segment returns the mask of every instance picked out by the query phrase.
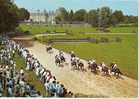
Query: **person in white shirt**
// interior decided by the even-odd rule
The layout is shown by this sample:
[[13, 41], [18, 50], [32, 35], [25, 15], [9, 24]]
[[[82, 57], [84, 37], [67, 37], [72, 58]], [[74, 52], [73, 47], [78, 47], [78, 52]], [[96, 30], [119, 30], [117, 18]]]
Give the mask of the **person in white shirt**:
[[117, 64], [114, 64], [113, 68], [116, 69], [117, 68]]
[[105, 67], [106, 66], [104, 62], [102, 62], [102, 67]]
[[92, 59], [92, 62], [95, 63], [96, 63], [96, 60]]
[[46, 81], [44, 85], [46, 90], [47, 92], [48, 90], [49, 81]]
[[23, 75], [24, 75], [24, 71], [22, 67], [20, 70], [20, 74]]

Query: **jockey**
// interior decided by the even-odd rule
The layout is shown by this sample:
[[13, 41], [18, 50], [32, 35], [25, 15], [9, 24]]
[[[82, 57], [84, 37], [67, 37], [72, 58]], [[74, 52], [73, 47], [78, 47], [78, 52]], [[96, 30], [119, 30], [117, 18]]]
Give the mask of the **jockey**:
[[74, 51], [71, 51], [71, 57], [75, 57]]
[[96, 63], [96, 60], [92, 59], [92, 63]]
[[46, 45], [46, 48], [51, 48], [51, 47], [50, 43], [47, 47]]
[[60, 61], [60, 55], [56, 55], [55, 58], [55, 59], [59, 59]]
[[63, 51], [59, 51], [59, 55], [60, 57], [63, 56], [64, 56], [64, 55]]
[[104, 62], [102, 62], [102, 67], [105, 67], [106, 66]]
[[71, 51], [71, 54], [74, 54], [74, 51]]
[[117, 64], [114, 64], [113, 69], [116, 69], [117, 68]]
[[88, 64], [91, 64], [92, 61], [90, 60], [89, 59]]
[[79, 63], [80, 61], [79, 57], [76, 57], [76, 62]]
[[71, 61], [75, 61], [76, 60], [74, 56], [73, 58], [72, 56]]

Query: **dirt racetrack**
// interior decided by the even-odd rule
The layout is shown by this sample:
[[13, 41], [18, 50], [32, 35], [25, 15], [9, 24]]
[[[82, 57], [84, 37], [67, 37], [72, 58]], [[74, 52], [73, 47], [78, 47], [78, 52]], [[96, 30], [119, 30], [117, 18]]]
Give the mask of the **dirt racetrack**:
[[[88, 71], [87, 72], [75, 71], [71, 70], [71, 66], [68, 64], [67, 64], [63, 67], [59, 67], [55, 65], [55, 61], [54, 56], [60, 52], [56, 49], [55, 48], [53, 54], [50, 54], [46, 52], [46, 46], [40, 43], [36, 42], [33, 43], [35, 44], [31, 47], [28, 47], [29, 51], [39, 60], [42, 65], [46, 67], [46, 69], [52, 70], [51, 71], [53, 75], [55, 75], [57, 80], [63, 84], [69, 90], [76, 94], [81, 94], [86, 96], [95, 97], [115, 97], [122, 98], [124, 97], [133, 98], [137, 97], [138, 89], [138, 84], [137, 80], [123, 76], [123, 79], [117, 79], [114, 77], [108, 78], [110, 77], [105, 77], [101, 75], [95, 75]], [[65, 53], [64, 54], [68, 63], [70, 62], [70, 58], [69, 54]], [[84, 63], [86, 64], [86, 62], [84, 59]]]

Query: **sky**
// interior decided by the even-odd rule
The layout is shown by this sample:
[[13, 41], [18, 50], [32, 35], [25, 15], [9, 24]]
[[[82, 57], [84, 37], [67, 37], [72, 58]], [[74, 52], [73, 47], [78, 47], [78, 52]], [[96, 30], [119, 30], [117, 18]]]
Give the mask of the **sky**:
[[107, 6], [114, 10], [122, 10], [125, 15], [138, 15], [138, 7], [137, 9], [138, 4], [138, 0], [14, 0], [18, 7], [23, 7], [27, 9], [31, 12], [38, 10], [38, 9], [42, 11], [45, 9], [48, 11], [56, 10], [56, 9], [60, 7], [64, 7], [68, 10], [73, 9], [75, 11], [79, 9], [85, 9], [87, 10], [99, 8], [105, 6]]

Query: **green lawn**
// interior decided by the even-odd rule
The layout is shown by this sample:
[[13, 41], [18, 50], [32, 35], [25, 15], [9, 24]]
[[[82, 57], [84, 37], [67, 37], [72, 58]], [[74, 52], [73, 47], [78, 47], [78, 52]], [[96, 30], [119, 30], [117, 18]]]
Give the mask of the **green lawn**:
[[45, 91], [45, 87], [44, 86], [41, 82], [37, 77], [35, 73], [32, 71], [27, 71], [25, 70], [26, 66], [25, 61], [22, 57], [17, 54], [16, 53], [14, 61], [15, 59], [16, 62], [16, 66], [17, 64], [16, 69], [19, 70], [22, 68], [24, 69], [26, 77], [26, 80], [31, 84], [35, 86], [36, 90], [41, 92], [42, 95], [46, 97], [47, 96], [48, 96], [47, 92]]
[[[137, 79], [138, 69], [137, 53], [138, 49], [137, 42], [137, 35], [121, 35], [119, 36], [122, 40], [122, 42], [120, 43], [108, 43], [102, 44], [86, 43], [80, 44], [76, 43], [72, 44], [54, 44], [53, 47], [63, 50], [67, 52], [71, 51], [71, 50], [75, 51], [76, 54], [80, 57], [86, 59], [90, 59], [95, 58], [97, 61], [99, 63], [104, 61], [105, 63], [109, 65], [113, 61], [117, 63], [119, 67], [125, 75], [129, 76], [133, 78]], [[106, 36], [105, 37], [113, 39], [112, 38], [117, 37], [116, 35], [104, 35]], [[100, 35], [94, 36], [95, 37], [104, 37], [104, 36]]]
[[[99, 33], [102, 31], [99, 31], [95, 28], [97, 27], [93, 27], [85, 26], [87, 27], [83, 26], [70, 26], [66, 25], [62, 27], [60, 26], [54, 26], [38, 25], [30, 25], [20, 24], [19, 28], [23, 30], [24, 31], [30, 31], [32, 35], [41, 33], [52, 32], [64, 32], [77, 33], [92, 32], [97, 33], [99, 32]], [[111, 33], [137, 33], [138, 28], [133, 26], [129, 27], [110, 27], [109, 29]]]

